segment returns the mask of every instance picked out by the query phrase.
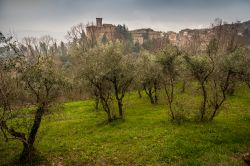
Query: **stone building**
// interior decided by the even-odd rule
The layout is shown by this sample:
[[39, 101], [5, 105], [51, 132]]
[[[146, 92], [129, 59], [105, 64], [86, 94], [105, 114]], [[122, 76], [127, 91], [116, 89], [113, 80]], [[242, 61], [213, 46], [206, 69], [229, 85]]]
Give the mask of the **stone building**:
[[171, 43], [174, 45], [177, 45], [178, 39], [178, 34], [176, 32], [170, 31], [166, 33], [165, 36], [169, 41]]
[[139, 29], [131, 31], [130, 32], [134, 43], [138, 42], [139, 44], [143, 44], [144, 41], [149, 39], [149, 40], [162, 38], [163, 37], [163, 33], [158, 31], [154, 31], [153, 29], [148, 28], [146, 29]]
[[[102, 18], [96, 18], [96, 25], [90, 25], [86, 27], [86, 30], [88, 38], [93, 39], [97, 39], [95, 40], [100, 41], [102, 40], [105, 35], [108, 41], [109, 40], [116, 40], [117, 36], [117, 26], [110, 24], [103, 24], [102, 22]], [[129, 31], [130, 34], [134, 43], [138, 42], [139, 44], [143, 44], [144, 41], [150, 39], [158, 39], [163, 37], [163, 33], [158, 31], [154, 31], [153, 29], [148, 28], [146, 29], [140, 29]]]
[[192, 45], [197, 49], [201, 50], [205, 50], [207, 46], [213, 35], [212, 31], [209, 29], [185, 29], [180, 31], [179, 32], [177, 38], [177, 42], [176, 42], [179, 47], [190, 47]]
[[103, 24], [102, 22], [102, 18], [96, 18], [96, 25], [90, 25], [86, 27], [87, 36], [88, 38], [92, 38], [92, 39], [94, 38], [98, 40], [99, 41], [101, 41], [105, 35], [108, 41], [109, 40], [113, 40], [115, 39], [116, 27], [115, 25], [109, 24]]

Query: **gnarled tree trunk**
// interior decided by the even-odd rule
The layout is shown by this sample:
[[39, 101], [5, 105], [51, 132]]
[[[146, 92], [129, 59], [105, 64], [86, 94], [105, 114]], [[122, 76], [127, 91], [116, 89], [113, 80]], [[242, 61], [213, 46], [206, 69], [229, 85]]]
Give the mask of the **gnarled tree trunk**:
[[123, 117], [123, 105], [122, 100], [118, 100], [118, 103], [119, 115], [122, 119]]
[[204, 119], [204, 118], [206, 111], [207, 96], [206, 86], [205, 88], [205, 82], [201, 82], [201, 87], [202, 91], [203, 99], [200, 110], [201, 115], [200, 120], [201, 121], [205, 120]]
[[155, 104], [158, 102], [154, 100], [157, 100], [157, 95], [154, 96], [153, 94], [154, 94], [153, 88], [152, 87], [148, 87], [148, 89], [145, 85], [144, 88], [144, 90], [148, 97], [149, 97], [150, 101], [151, 104]]
[[30, 132], [29, 135], [27, 142], [23, 142], [23, 150], [20, 156], [20, 162], [23, 163], [27, 163], [31, 158], [34, 151], [34, 147], [33, 147], [36, 137], [38, 130], [39, 129], [42, 118], [43, 115], [47, 107], [48, 106], [44, 103], [38, 107], [38, 108], [36, 112], [34, 122]]

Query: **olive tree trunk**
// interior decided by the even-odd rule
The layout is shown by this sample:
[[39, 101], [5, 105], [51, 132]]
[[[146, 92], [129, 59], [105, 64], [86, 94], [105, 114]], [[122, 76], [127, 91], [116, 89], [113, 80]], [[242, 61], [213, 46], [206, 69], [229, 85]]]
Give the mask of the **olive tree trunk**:
[[33, 151], [34, 153], [34, 147], [33, 147], [36, 137], [38, 130], [39, 129], [42, 118], [43, 115], [45, 111], [47, 106], [43, 102], [43, 104], [39, 106], [36, 112], [34, 122], [31, 129], [27, 142], [23, 142], [23, 150], [20, 156], [20, 162], [23, 163], [27, 163], [30, 159], [32, 156]]

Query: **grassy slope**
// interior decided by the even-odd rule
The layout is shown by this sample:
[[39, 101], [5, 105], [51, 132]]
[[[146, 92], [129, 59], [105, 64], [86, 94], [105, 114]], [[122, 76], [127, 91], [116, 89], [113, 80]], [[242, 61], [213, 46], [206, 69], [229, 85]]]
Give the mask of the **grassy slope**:
[[[105, 114], [101, 112], [97, 113], [93, 112], [93, 101], [88, 101], [70, 102], [65, 104], [65, 110], [57, 112], [51, 115], [47, 115], [42, 122], [37, 141], [35, 146], [38, 148], [41, 154], [49, 163], [43, 163], [46, 165], [50, 164], [77, 165], [167, 165], [214, 165], [218, 164], [225, 165], [242, 165], [242, 163], [233, 158], [239, 154], [248, 151], [250, 147], [250, 132], [249, 128], [250, 120], [250, 90], [242, 87], [235, 96], [230, 97], [219, 116], [211, 123], [199, 124], [192, 122], [187, 122], [181, 125], [175, 125], [168, 121], [165, 104], [160, 104], [156, 106], [152, 106], [148, 101], [146, 97], [139, 99], [136, 94], [131, 94], [127, 95], [125, 104], [126, 114], [126, 121], [117, 121], [110, 124], [104, 124], [102, 123], [105, 118]], [[0, 141], [0, 165], [8, 162], [19, 155], [21, 149], [21, 143], [13, 141], [5, 143], [2, 138]], [[192, 102], [186, 100], [186, 107], [192, 109], [198, 100], [193, 97]]]

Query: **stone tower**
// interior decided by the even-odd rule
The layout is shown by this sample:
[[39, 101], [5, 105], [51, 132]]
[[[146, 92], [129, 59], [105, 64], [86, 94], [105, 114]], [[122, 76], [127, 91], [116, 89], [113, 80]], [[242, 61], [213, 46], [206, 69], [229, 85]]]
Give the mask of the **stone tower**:
[[96, 25], [97, 27], [101, 27], [102, 25], [102, 18], [96, 18]]

